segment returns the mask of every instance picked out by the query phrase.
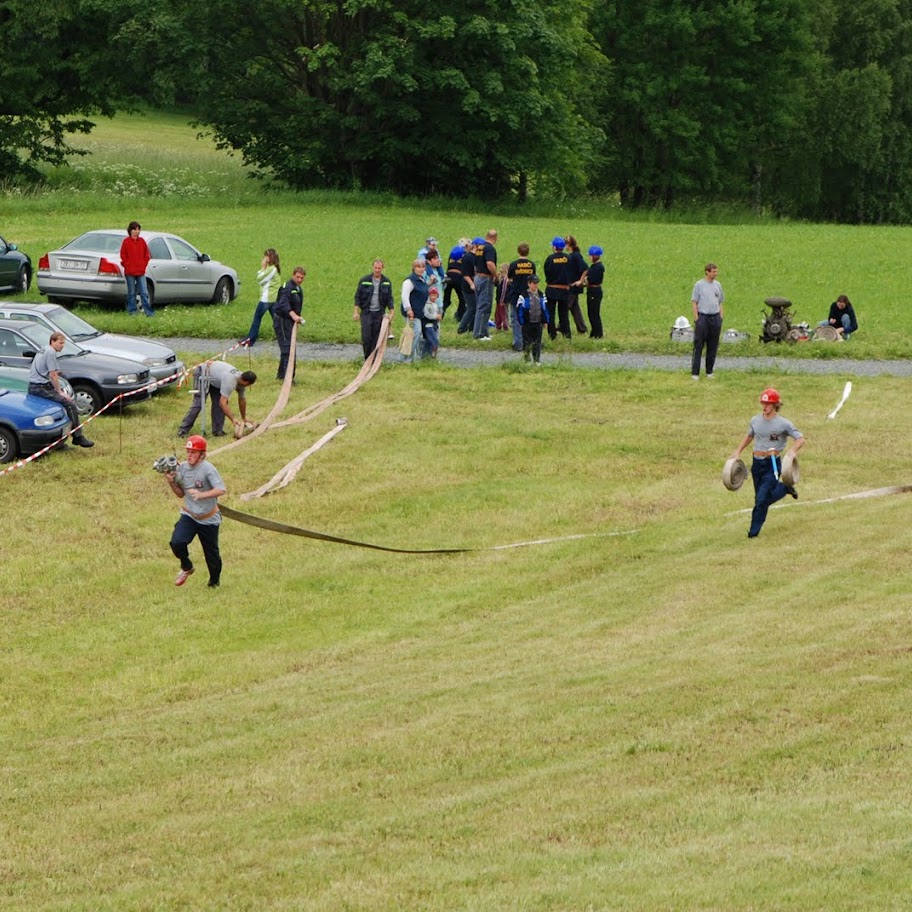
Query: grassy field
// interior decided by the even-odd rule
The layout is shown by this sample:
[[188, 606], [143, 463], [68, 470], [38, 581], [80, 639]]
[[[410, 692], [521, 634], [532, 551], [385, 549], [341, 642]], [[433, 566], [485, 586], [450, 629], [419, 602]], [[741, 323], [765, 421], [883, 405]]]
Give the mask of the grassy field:
[[[187, 237], [214, 258], [235, 266], [243, 282], [241, 298], [224, 308], [170, 307], [145, 331], [159, 335], [239, 336], [247, 329], [256, 298], [254, 276], [265, 246], [278, 249], [287, 275], [298, 262], [306, 266], [307, 337], [316, 341], [357, 341], [357, 327], [350, 318], [355, 285], [377, 255], [386, 259], [388, 275], [398, 284], [409, 272], [411, 260], [428, 235], [438, 236], [445, 251], [462, 235], [474, 236], [493, 226], [500, 230], [499, 258], [512, 259], [518, 242], [527, 240], [539, 265], [550, 252], [550, 239], [557, 234], [575, 233], [585, 251], [594, 242], [606, 250], [606, 339], [578, 338], [558, 346], [578, 350], [679, 352], [679, 346], [668, 341], [669, 330], [678, 315], [691, 316], [690, 293], [707, 260], [717, 261], [726, 295], [726, 327], [750, 333], [750, 342], [725, 346], [726, 353], [769, 354], [758, 340], [766, 296], [783, 295], [794, 301], [795, 319], [813, 324], [827, 316], [829, 305], [841, 292], [850, 295], [863, 328], [848, 345], [776, 346], [776, 354], [785, 357], [908, 357], [912, 332], [907, 293], [912, 284], [912, 263], [901, 252], [912, 243], [912, 228], [789, 224], [754, 218], [708, 222], [714, 212], [675, 216], [676, 221], [625, 215], [612, 206], [569, 201], [563, 206], [538, 204], [528, 212], [513, 206], [489, 207], [475, 201], [411, 201], [316, 192], [297, 194], [271, 189], [244, 177], [239, 163], [200, 140], [181, 118], [157, 115], [104, 120], [91, 139], [78, 138], [93, 154], [49, 176], [54, 191], [35, 195], [6, 195], [0, 232], [37, 258], [91, 227], [119, 227], [136, 217], [148, 228], [168, 229]], [[88, 319], [110, 330], [127, 328], [126, 314], [90, 311]], [[443, 345], [473, 345], [446, 327]]]
[[[908, 495], [833, 501], [841, 495], [908, 482], [903, 425], [909, 384], [893, 377], [860, 380], [836, 420], [828, 421], [846, 377], [721, 373], [712, 385], [675, 374], [573, 370], [563, 367], [458, 370], [437, 364], [387, 366], [357, 394], [305, 425], [278, 430], [212, 459], [226, 480], [229, 506], [304, 528], [400, 548], [466, 547], [479, 550], [449, 556], [389, 554], [283, 536], [226, 521], [222, 528], [223, 585], [210, 592], [200, 571], [180, 590], [167, 543], [179, 504], [150, 464], [181, 443], [173, 434], [189, 397], [176, 389], [90, 426], [97, 448], [56, 454], [0, 478], [0, 505], [7, 520], [0, 591], [4, 638], [0, 658], [0, 909], [51, 912], [146, 912], [150, 910], [472, 910], [905, 910], [912, 890], [912, 765], [909, 761], [910, 652]], [[726, 492], [718, 477], [769, 382], [781, 388], [787, 414], [807, 434], [799, 499], [774, 508], [759, 539], [746, 539], [751, 491]], [[357, 364], [302, 365], [288, 415], [346, 386]], [[351, 425], [311, 459], [292, 486], [258, 501], [240, 501], [344, 417]], [[251, 413], [260, 418], [275, 400], [274, 353], [255, 348]], [[342, 203], [331, 217], [341, 226], [345, 210], [393, 235], [396, 212]], [[14, 201], [14, 221], [52, 224], [48, 198]], [[806, 236], [850, 229], [760, 225], [793, 249]], [[202, 335], [215, 308], [168, 308]], [[292, 209], [269, 197], [236, 209], [258, 219]], [[616, 231], [689, 231], [698, 226], [630, 222]], [[215, 227], [233, 207], [197, 205], [199, 217]], [[183, 217], [182, 202], [157, 202], [169, 225]], [[111, 204], [83, 216], [114, 224]], [[404, 249], [427, 231], [415, 225], [397, 243]], [[495, 551], [493, 546], [545, 539], [548, 543]]]

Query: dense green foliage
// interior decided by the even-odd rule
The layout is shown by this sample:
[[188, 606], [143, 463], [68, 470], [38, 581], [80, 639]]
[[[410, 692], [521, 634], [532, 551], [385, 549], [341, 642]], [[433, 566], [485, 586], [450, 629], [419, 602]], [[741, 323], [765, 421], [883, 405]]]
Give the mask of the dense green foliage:
[[294, 188], [333, 187], [480, 198], [609, 196], [630, 209], [725, 199], [775, 214], [853, 222], [899, 222], [912, 220], [912, 0], [725, 0], [712, 4], [672, 0], [563, 4], [550, 0], [474, 0], [433, 14], [418, 0], [352, 0], [342, 5], [316, 0], [266, 0], [250, 7], [231, 0], [211, 0], [203, 9], [188, 0], [151, 0], [136, 9], [104, 0], [67, 0], [34, 17], [22, 0], [1, 0], [0, 71], [5, 93], [0, 116], [0, 163], [7, 179], [43, 161], [59, 162], [67, 152], [66, 131], [87, 130], [86, 116], [140, 100], [154, 104], [186, 103], [225, 148], [237, 150], [250, 170]]

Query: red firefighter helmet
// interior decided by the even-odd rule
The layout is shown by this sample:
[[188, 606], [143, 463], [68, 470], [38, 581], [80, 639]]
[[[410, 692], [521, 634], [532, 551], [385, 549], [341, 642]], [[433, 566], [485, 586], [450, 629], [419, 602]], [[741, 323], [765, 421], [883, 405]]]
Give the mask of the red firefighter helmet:
[[199, 435], [191, 435], [188, 439], [186, 445], [186, 451], [195, 451], [203, 453], [206, 453], [207, 449], [207, 442], [205, 438]]
[[782, 401], [779, 392], [773, 388], [767, 388], [762, 393], [760, 397], [760, 402], [763, 404], [778, 404]]

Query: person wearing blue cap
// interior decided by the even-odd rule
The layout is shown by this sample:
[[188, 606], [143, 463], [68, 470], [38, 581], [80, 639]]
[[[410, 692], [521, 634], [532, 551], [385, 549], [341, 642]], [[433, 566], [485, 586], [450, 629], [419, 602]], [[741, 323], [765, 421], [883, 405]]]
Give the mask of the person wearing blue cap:
[[476, 272], [476, 243], [467, 239], [464, 245], [465, 253], [460, 263], [463, 276], [463, 287], [464, 311], [457, 329], [457, 334], [463, 334], [474, 331], [476, 311], [476, 290], [475, 286]]
[[475, 248], [475, 286], [476, 310], [473, 335], [477, 341], [490, 341], [491, 337], [488, 330], [493, 302], [494, 286], [497, 275], [497, 254], [495, 245], [498, 235], [497, 230], [491, 229], [486, 232], [485, 238], [477, 237], [472, 241]]
[[588, 250], [589, 257], [591, 262], [587, 272], [586, 281], [587, 309], [590, 327], [590, 338], [599, 339], [603, 338], [603, 327], [600, 310], [603, 297], [602, 286], [604, 277], [605, 267], [601, 260], [603, 253], [602, 247], [593, 244]]
[[571, 270], [569, 255], [565, 251], [566, 244], [563, 237], [557, 236], [552, 239], [552, 254], [547, 257], [544, 263], [545, 283], [545, 296], [551, 305], [548, 326], [549, 337], [554, 341], [558, 331], [567, 339], [572, 337], [569, 321], [569, 293]]
[[450, 250], [446, 271], [446, 278], [443, 305], [443, 315], [450, 306], [453, 293], [455, 293], [458, 302], [456, 314], [457, 322], [461, 320], [465, 308], [463, 292], [464, 283], [461, 262], [466, 252], [464, 246], [456, 245]]

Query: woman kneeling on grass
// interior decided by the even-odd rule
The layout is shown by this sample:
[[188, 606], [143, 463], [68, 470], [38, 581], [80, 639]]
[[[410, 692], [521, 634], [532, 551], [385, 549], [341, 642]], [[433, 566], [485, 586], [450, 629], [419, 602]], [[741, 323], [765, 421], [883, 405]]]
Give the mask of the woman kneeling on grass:
[[745, 448], [753, 441], [752, 477], [755, 490], [755, 501], [748, 537], [752, 538], [758, 535], [766, 519], [769, 507], [787, 494], [797, 499], [798, 495], [794, 487], [785, 484], [780, 478], [781, 461], [788, 437], [794, 439], [789, 452], [796, 454], [804, 446], [805, 438], [792, 422], [778, 414], [781, 407], [781, 399], [778, 391], [768, 387], [760, 396], [762, 412], [751, 419], [747, 433], [732, 456], [736, 460]]

